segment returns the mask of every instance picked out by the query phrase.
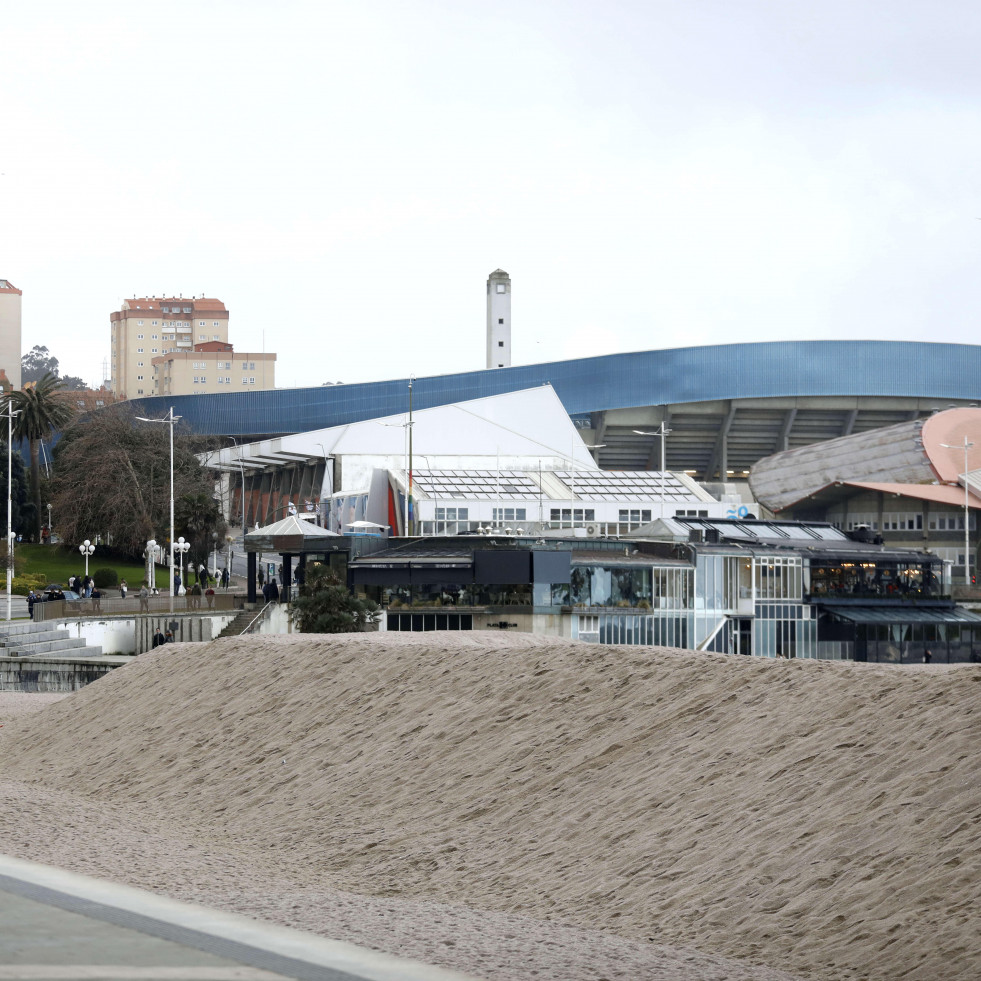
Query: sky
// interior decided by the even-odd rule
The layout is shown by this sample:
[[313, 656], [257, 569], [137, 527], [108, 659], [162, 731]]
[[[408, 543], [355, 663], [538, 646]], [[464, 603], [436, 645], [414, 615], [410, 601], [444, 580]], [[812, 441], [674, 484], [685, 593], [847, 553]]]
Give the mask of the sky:
[[110, 356], [109, 316], [128, 296], [203, 295], [224, 301], [236, 351], [276, 351], [278, 388], [439, 374], [485, 367], [486, 277], [500, 267], [512, 276], [512, 363], [521, 364], [637, 350], [785, 339], [892, 339], [976, 343], [981, 249], [981, 5], [965, 0], [642, 0], [358, 0], [178, 0], [51, 2], [9, 5], [0, 28], [0, 276], [23, 290], [22, 346], [46, 345], [67, 373], [98, 385]]

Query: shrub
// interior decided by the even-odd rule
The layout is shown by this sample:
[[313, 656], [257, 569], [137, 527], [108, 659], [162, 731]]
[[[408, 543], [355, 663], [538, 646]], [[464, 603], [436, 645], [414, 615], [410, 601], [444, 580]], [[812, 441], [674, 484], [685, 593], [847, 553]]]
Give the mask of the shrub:
[[118, 585], [118, 574], [114, 568], [101, 568], [96, 570], [91, 574], [95, 584], [99, 589], [114, 587]]
[[39, 591], [47, 584], [46, 578], [43, 574], [31, 573], [26, 573], [12, 578], [11, 592], [18, 595], [26, 595], [32, 589]]

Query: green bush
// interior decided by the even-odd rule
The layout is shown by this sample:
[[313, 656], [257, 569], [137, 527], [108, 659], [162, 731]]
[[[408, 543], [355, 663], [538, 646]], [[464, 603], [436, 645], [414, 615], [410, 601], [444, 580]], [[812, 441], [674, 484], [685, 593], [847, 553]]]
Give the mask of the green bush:
[[47, 584], [46, 577], [42, 574], [36, 574], [26, 573], [12, 578], [11, 592], [18, 595], [26, 595], [32, 589], [39, 591]]
[[117, 586], [119, 581], [117, 571], [113, 568], [101, 568], [96, 570], [91, 574], [95, 584], [99, 589], [109, 588]]

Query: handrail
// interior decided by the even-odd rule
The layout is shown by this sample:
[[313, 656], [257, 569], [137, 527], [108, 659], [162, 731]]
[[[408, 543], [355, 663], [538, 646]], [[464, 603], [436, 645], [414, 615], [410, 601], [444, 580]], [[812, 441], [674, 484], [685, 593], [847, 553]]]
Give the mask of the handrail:
[[256, 629], [258, 624], [268, 615], [268, 612], [275, 603], [266, 603], [259, 611], [259, 613], [253, 618], [245, 629], [241, 632], [240, 636], [253, 633]]

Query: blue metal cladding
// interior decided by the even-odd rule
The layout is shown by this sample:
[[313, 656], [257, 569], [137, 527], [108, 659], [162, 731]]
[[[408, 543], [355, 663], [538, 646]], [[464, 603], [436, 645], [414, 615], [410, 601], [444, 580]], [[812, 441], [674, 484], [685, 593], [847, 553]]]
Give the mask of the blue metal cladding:
[[[421, 409], [551, 384], [570, 415], [630, 407], [745, 398], [847, 396], [895, 396], [967, 400], [981, 399], [981, 347], [971, 345], [890, 341], [784, 341], [655, 350], [418, 378], [413, 382], [413, 407]], [[244, 435], [300, 432], [406, 412], [408, 404], [408, 379], [305, 388], [139, 399], [139, 411], [149, 415], [165, 415], [171, 404], [195, 432]]]

